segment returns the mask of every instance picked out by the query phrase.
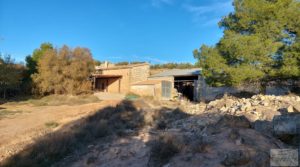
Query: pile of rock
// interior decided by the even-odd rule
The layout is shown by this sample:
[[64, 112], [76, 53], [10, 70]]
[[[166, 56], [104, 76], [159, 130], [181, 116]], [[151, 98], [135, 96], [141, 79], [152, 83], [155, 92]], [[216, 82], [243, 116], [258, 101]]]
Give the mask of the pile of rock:
[[206, 113], [214, 113], [235, 115], [239, 116], [244, 115], [251, 121], [262, 120], [272, 120], [275, 115], [280, 115], [284, 113], [300, 112], [300, 96], [282, 96], [268, 95], [264, 95], [258, 94], [260, 95], [255, 95], [250, 98], [237, 98], [229, 96], [225, 96], [223, 98], [212, 101], [207, 104], [203, 103], [197, 103], [195, 104], [187, 102], [182, 102], [181, 105], [183, 109], [186, 113], [194, 115]]

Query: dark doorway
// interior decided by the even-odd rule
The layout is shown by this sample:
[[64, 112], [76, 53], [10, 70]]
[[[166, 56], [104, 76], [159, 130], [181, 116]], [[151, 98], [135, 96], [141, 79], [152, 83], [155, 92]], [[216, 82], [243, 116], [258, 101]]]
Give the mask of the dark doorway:
[[95, 87], [96, 89], [102, 92], [107, 92], [108, 80], [109, 79], [96, 78], [96, 82]]
[[190, 101], [194, 101], [194, 92], [195, 88], [194, 81], [197, 80], [198, 80], [198, 76], [183, 76], [179, 77], [174, 77], [174, 86], [177, 90], [178, 92], [182, 94], [182, 96], [190, 100]]

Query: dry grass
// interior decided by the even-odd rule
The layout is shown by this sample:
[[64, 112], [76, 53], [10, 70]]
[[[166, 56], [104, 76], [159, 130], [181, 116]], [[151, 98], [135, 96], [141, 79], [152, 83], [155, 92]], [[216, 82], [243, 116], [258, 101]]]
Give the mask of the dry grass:
[[152, 141], [151, 146], [150, 154], [150, 158], [148, 164], [148, 166], [158, 167], [162, 166], [167, 163], [168, 163], [169, 160], [180, 151], [180, 149], [177, 142], [175, 140], [177, 139], [172, 136], [172, 137], [169, 135], [163, 135], [159, 137], [159, 139]]
[[35, 106], [52, 106], [67, 105], [71, 105], [69, 106], [76, 105], [80, 105], [88, 103], [93, 103], [101, 101], [95, 96], [93, 95], [82, 95], [78, 96], [62, 95], [48, 95], [50, 96], [46, 96], [39, 99], [31, 99], [24, 101], [17, 102], [13, 102], [7, 103], [12, 105], [21, 104], [31, 104]]
[[191, 152], [198, 153], [205, 153], [209, 152], [209, 149], [210, 151], [213, 144], [213, 142], [212, 141], [208, 141], [203, 138], [204, 137], [200, 137], [196, 139], [196, 140], [192, 142], [191, 141], [190, 148], [193, 151]]
[[0, 111], [0, 119], [3, 118], [14, 115], [20, 113], [22, 113], [22, 111], [17, 110], [15, 111], [3, 109], [1, 110]]

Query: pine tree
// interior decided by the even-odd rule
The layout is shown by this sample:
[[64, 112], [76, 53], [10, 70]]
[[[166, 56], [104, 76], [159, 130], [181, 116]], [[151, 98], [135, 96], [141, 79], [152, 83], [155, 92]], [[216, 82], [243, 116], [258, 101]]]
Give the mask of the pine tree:
[[215, 85], [229, 85], [238, 86], [247, 83], [257, 82], [264, 83], [275, 78], [277, 79], [300, 78], [300, 2], [296, 0], [235, 0], [233, 4], [235, 8], [234, 12], [225, 17], [219, 22], [219, 26], [224, 29], [224, 35], [216, 46], [211, 47], [204, 45], [198, 50], [194, 50], [194, 57], [198, 59], [198, 65], [203, 68], [203, 73], [210, 84]]

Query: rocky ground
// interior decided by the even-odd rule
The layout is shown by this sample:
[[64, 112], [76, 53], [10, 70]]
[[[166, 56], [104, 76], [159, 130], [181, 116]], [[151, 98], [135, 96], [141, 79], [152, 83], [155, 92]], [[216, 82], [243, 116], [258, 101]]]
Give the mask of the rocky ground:
[[[121, 103], [115, 108], [111, 108], [104, 111], [99, 111], [100, 114], [86, 119], [108, 124], [103, 127], [110, 129], [111, 133], [104, 137], [96, 138], [91, 142], [84, 143], [84, 149], [75, 151], [69, 154], [59, 161], [55, 161], [54, 166], [72, 166], [76, 167], [87, 166], [115, 167], [124, 166], [134, 166], [138, 167], [147, 166], [179, 167], [184, 166], [201, 166], [205, 167], [210, 166], [270, 166], [270, 149], [276, 149], [291, 148], [296, 149], [299, 147], [300, 107], [300, 97], [295, 95], [283, 96], [276, 96], [256, 95], [250, 98], [237, 98], [229, 96], [224, 96], [223, 98], [206, 103], [191, 103], [187, 101], [171, 102], [161, 102], [150, 100], [139, 100]], [[26, 155], [21, 155], [19, 160], [27, 158]], [[76, 133], [71, 135], [72, 139], [77, 137]], [[78, 125], [84, 125], [80, 121]]]
[[[270, 166], [270, 149], [287, 148], [298, 148], [299, 136], [293, 132], [289, 132], [288, 126], [285, 130], [281, 131], [275, 127], [281, 123], [279, 118], [284, 117], [284, 122], [288, 122], [292, 125], [300, 122], [300, 96], [273, 96], [257, 95], [250, 98], [244, 98], [224, 97], [218, 100], [212, 101], [207, 104], [203, 103], [197, 104], [185, 101], [179, 102], [152, 102], [142, 107], [145, 113], [146, 120], [153, 123], [136, 132], [132, 131], [127, 132], [133, 134], [123, 137], [118, 137], [109, 144], [103, 143], [90, 146], [89, 150], [84, 156], [78, 155], [75, 162], [72, 158], [63, 165], [72, 166], [152, 166], [174, 167], [189, 166], [251, 166]], [[157, 119], [155, 112], [162, 112], [165, 114], [160, 115], [161, 119]], [[287, 136], [286, 140], [282, 140], [280, 135]]]

